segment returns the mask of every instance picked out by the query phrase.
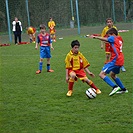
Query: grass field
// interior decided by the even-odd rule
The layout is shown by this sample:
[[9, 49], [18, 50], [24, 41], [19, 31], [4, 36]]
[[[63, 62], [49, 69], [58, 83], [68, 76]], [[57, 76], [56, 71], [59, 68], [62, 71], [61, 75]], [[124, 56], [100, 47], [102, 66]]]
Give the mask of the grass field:
[[[0, 112], [0, 133], [132, 133], [132, 87], [133, 76], [132, 71], [133, 65], [132, 61], [133, 54], [132, 31], [130, 31], [125, 33], [121, 33], [122, 38], [123, 36], [124, 42], [123, 50], [125, 57], [125, 64], [126, 72], [121, 72], [119, 76], [128, 90], [129, 90], [129, 93], [120, 95], [116, 94], [114, 96], [110, 97], [107, 95], [111, 92], [111, 88], [102, 81], [98, 76], [100, 72], [104, 62], [105, 57], [104, 50], [100, 50], [100, 41], [82, 37], [77, 35], [73, 36], [67, 36], [62, 40], [57, 40], [53, 45], [55, 49], [52, 53], [51, 64], [52, 69], [54, 69], [55, 73], [46, 73], [46, 60], [44, 60], [43, 69], [42, 73], [38, 75], [35, 74], [35, 72], [38, 68], [39, 56], [39, 51], [35, 50], [35, 44], [21, 45], [17, 46], [13, 45], [5, 47], [0, 47], [0, 52], [1, 56], [0, 63], [0, 99], [1, 103]], [[65, 67], [64, 60], [66, 55], [69, 51], [71, 47], [70, 46], [71, 41], [76, 39], [80, 40], [81, 45], [80, 50], [86, 57], [89, 61], [91, 65], [89, 68], [96, 76], [95, 78], [88, 77], [102, 90], [102, 94], [98, 95], [95, 99], [89, 100], [85, 95], [85, 90], [89, 88], [86, 84], [79, 81], [75, 83], [74, 88], [74, 92], [72, 97], [66, 97], [67, 89], [67, 84], [65, 81]]]

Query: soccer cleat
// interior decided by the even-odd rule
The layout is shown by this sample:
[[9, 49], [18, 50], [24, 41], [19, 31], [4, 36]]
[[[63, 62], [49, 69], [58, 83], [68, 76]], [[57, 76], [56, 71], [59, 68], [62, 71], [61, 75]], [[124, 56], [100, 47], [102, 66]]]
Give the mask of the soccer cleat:
[[54, 72], [54, 70], [50, 69], [51, 70], [47, 70], [47, 72]]
[[53, 41], [56, 42], [55, 38]]
[[126, 72], [126, 68], [125, 70], [124, 66], [121, 67], [122, 72]]
[[100, 89], [97, 89], [96, 92], [97, 94], [101, 94], [101, 93]]
[[72, 94], [72, 90], [69, 90], [66, 95], [70, 97]]
[[36, 73], [36, 74], [40, 74], [41, 72], [41, 70], [37, 70]]
[[120, 87], [115, 87], [109, 95], [110, 96], [114, 95], [114, 94], [120, 90], [121, 90]]
[[128, 93], [128, 92], [127, 88], [126, 90], [120, 90], [117, 92], [115, 93], [119, 94]]

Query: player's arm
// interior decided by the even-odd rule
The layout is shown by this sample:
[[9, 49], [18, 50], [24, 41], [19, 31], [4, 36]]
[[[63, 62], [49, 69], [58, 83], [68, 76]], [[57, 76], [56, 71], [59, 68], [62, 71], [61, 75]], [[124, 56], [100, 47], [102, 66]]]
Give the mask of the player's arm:
[[68, 69], [66, 69], [66, 82], [68, 83], [69, 80]]
[[53, 48], [52, 43], [50, 43], [50, 47], [53, 51], [54, 50], [54, 46]]
[[96, 77], [95, 76], [87, 67], [83, 69], [92, 77]]
[[92, 36], [94, 35], [90, 36], [90, 38], [97, 39], [103, 41], [108, 42], [108, 39], [104, 37], [96, 36]]
[[40, 42], [39, 36], [37, 36], [37, 41], [35, 47], [35, 49], [38, 49], [38, 46]]
[[49, 35], [49, 39], [50, 47], [53, 51], [54, 49], [52, 44], [52, 40]]

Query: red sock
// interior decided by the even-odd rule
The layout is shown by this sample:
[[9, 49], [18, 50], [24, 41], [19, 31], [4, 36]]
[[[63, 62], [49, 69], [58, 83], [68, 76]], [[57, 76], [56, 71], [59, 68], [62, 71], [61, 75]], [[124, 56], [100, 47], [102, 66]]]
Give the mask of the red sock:
[[96, 90], [98, 89], [93, 82], [90, 86]]
[[92, 81], [90, 79], [90, 82], [86, 84], [88, 84], [88, 85], [96, 90], [98, 89]]
[[73, 90], [73, 88], [74, 82], [69, 82], [68, 90], [69, 88], [69, 90]]

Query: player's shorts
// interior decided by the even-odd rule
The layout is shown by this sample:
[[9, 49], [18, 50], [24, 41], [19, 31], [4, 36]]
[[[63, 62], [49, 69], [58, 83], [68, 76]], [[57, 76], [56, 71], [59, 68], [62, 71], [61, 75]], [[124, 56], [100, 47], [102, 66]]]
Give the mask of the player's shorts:
[[50, 46], [40, 46], [40, 58], [51, 58]]
[[109, 43], [105, 43], [105, 53], [110, 53], [110, 44]]
[[110, 62], [106, 64], [105, 64], [103, 68], [102, 67], [102, 71], [103, 71], [107, 74], [109, 74], [111, 71], [115, 73], [115, 74], [119, 74], [120, 72], [120, 70], [121, 66], [117, 66], [113, 63], [115, 62]]
[[50, 34], [55, 34], [55, 29], [50, 29]]
[[73, 72], [76, 74], [76, 78], [77, 77], [81, 80], [85, 79], [86, 78], [87, 78], [85, 71], [82, 69], [80, 70], [69, 70], [68, 73], [69, 75], [72, 71]]

